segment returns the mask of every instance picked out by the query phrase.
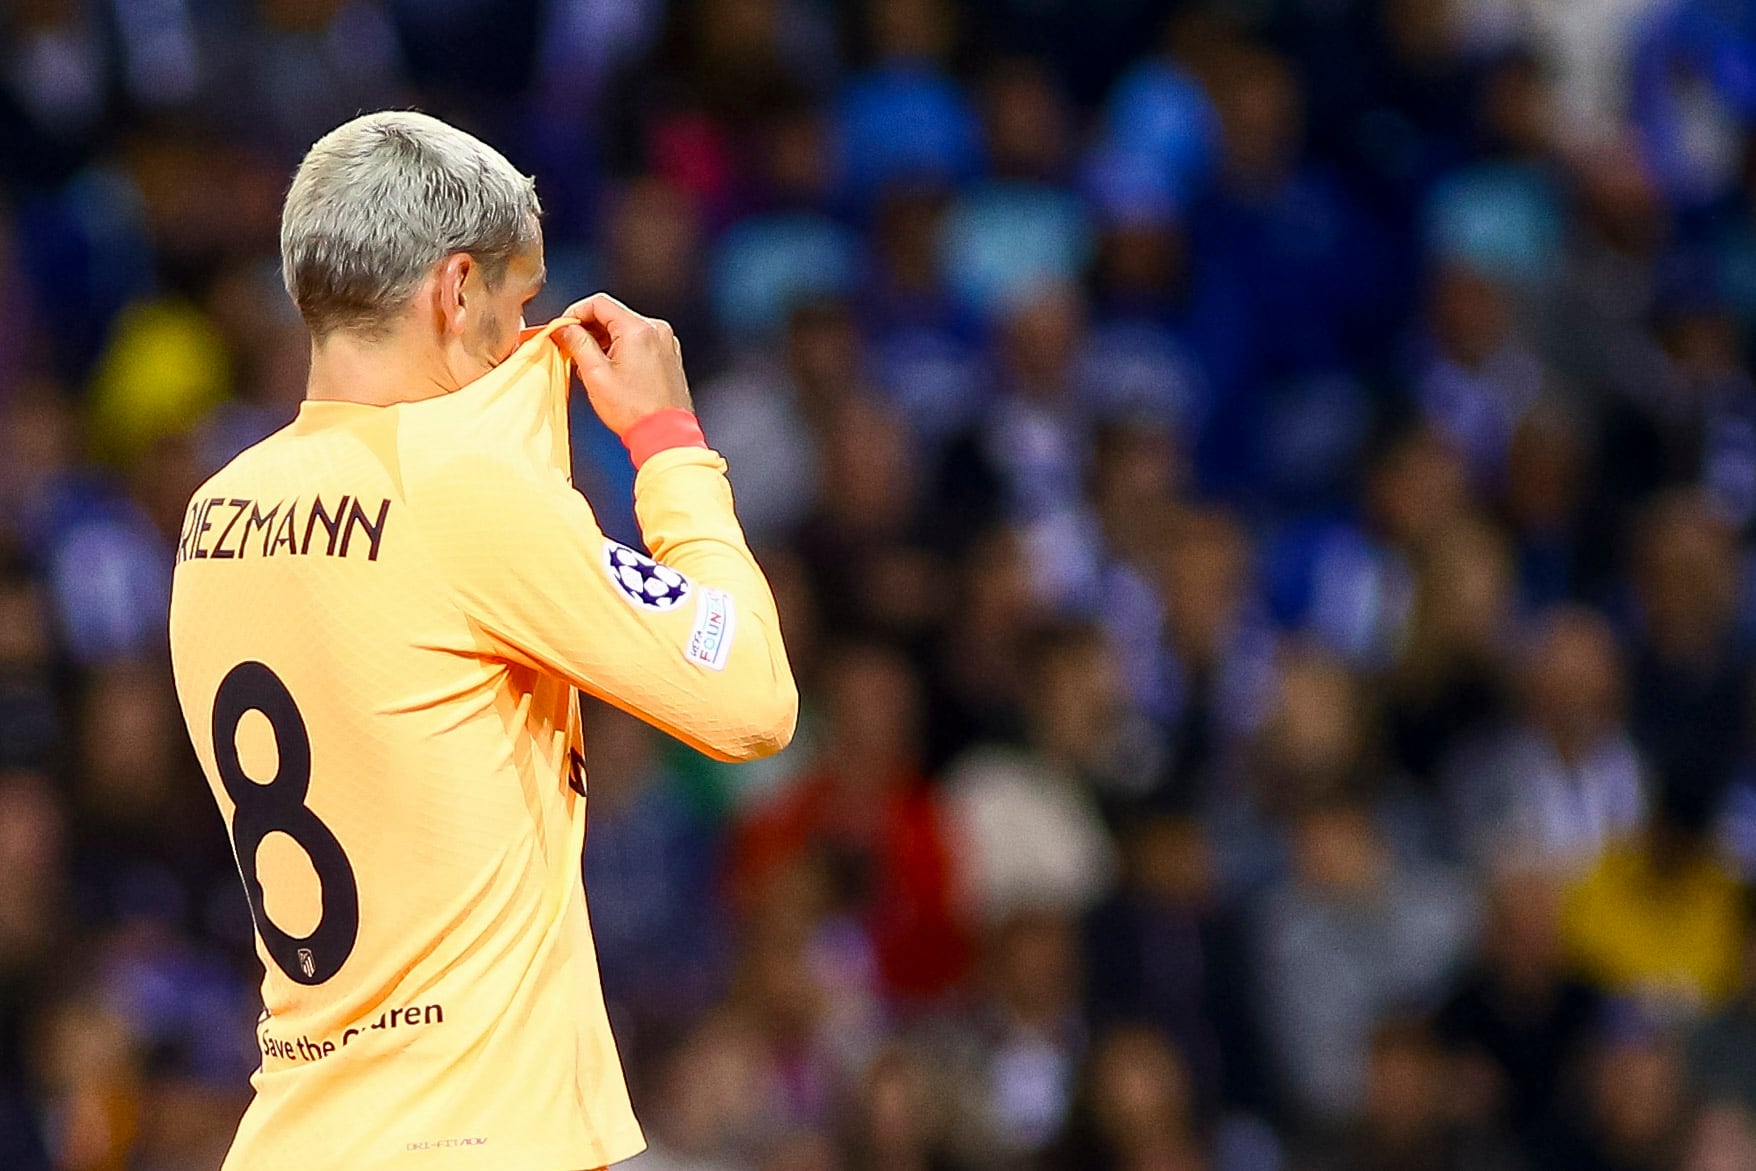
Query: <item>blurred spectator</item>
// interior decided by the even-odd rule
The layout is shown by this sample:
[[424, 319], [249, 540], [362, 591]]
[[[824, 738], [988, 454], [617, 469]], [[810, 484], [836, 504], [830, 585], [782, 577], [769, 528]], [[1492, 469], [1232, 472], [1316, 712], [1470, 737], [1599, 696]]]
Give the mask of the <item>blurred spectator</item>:
[[1458, 743], [1501, 716], [1507, 704], [1505, 685], [1512, 638], [1514, 570], [1506, 543], [1494, 529], [1471, 518], [1451, 524], [1435, 536], [1419, 558], [1406, 633], [1397, 662], [1386, 678], [1390, 748], [1397, 765], [1422, 781], [1433, 781]]
[[1094, 1043], [1066, 1132], [1053, 1154], [1053, 1166], [1109, 1171], [1150, 1168], [1165, 1171], [1196, 1171], [1208, 1165], [1195, 1132], [1190, 1074], [1160, 1035], [1148, 1028], [1121, 1026], [1106, 1033]]
[[1289, 823], [1311, 808], [1346, 798], [1371, 800], [1377, 785], [1375, 727], [1369, 716], [1363, 687], [1333, 657], [1305, 648], [1290, 648], [1281, 655], [1263, 719], [1251, 738], [1227, 758], [1203, 795], [1203, 809], [1211, 824], [1222, 886], [1228, 900], [1256, 900], [1267, 886], [1284, 880], [1290, 865], [1291, 842], [1285, 831]]
[[546, 7], [546, 22], [541, 44], [545, 87], [583, 104], [592, 98], [601, 96], [601, 89], [622, 69], [654, 46], [665, 14], [663, 0], [561, 0]]
[[689, 363], [693, 370], [715, 369], [715, 332], [703, 302], [701, 251], [705, 229], [699, 201], [681, 185], [660, 177], [642, 176], [628, 182], [611, 196], [603, 234], [606, 287], [617, 289], [618, 298], [643, 307], [642, 312], [668, 321], [690, 346]]
[[1589, 501], [1587, 490], [1592, 475], [1590, 445], [1578, 415], [1549, 402], [1526, 414], [1513, 434], [1507, 456], [1503, 512], [1512, 542], [1520, 606], [1527, 611], [1601, 592], [1610, 541], [1602, 535], [1603, 510]]
[[193, 437], [193, 482], [175, 485], [186, 490], [173, 510], [180, 518], [183, 505], [208, 468], [215, 468], [292, 420], [302, 399], [308, 364], [309, 340], [282, 287], [277, 270], [257, 263], [232, 265], [215, 276], [204, 305], [224, 339], [227, 349], [239, 358], [234, 397], [218, 404], [193, 432], [167, 437], [173, 442]]
[[[1243, 292], [1229, 275], [1212, 267], [1195, 269], [1185, 220], [1174, 207], [1127, 205], [1106, 210], [1109, 217], [1100, 227], [1091, 279], [1095, 320], [1083, 353], [1079, 377], [1084, 395], [1100, 418], [1143, 417], [1178, 432], [1187, 440], [1199, 434], [1227, 393], [1236, 391], [1248, 372], [1249, 356], [1243, 347]], [[1110, 198], [1126, 201], [1131, 198], [1114, 192]]]
[[[1637, 155], [1627, 147], [1607, 146], [1589, 152], [1577, 165], [1572, 177], [1579, 207], [1566, 249], [1533, 314], [1546, 355], [1559, 376], [1570, 384], [1610, 391], [1635, 404], [1646, 403], [1665, 381], [1664, 357], [1645, 325], [1654, 303], [1658, 263], [1675, 230], [1670, 214]], [[1646, 464], [1631, 463], [1606, 469], [1619, 479], [1638, 477], [1650, 470]], [[1636, 491], [1650, 490], [1650, 485], [1637, 485]], [[1634, 436], [1643, 438], [1636, 423]]]
[[[234, 939], [249, 930], [250, 922], [227, 835], [210, 833], [212, 812], [168, 685], [168, 671], [156, 665], [118, 664], [93, 675], [84, 691], [79, 711], [78, 784], [70, 795], [70, 814], [75, 833], [75, 881], [72, 894], [83, 913], [98, 921], [131, 929], [109, 941], [113, 959], [150, 986], [145, 969], [159, 964], [182, 969], [181, 980], [189, 982], [163, 1010], [167, 1018], [214, 1030], [201, 1041], [213, 1052], [237, 1052], [226, 1045], [244, 1043], [246, 1055], [254, 1052], [254, 1038], [226, 1033], [228, 1020], [202, 998], [225, 999], [225, 981], [198, 943], [205, 934]], [[123, 939], [139, 942], [140, 955], [127, 954]], [[224, 1069], [224, 1057], [215, 1057], [203, 1070]]]
[[[848, 80], [836, 102], [844, 181], [851, 192], [877, 193], [896, 183], [927, 179], [956, 181], [970, 178], [981, 166], [981, 133], [977, 113], [956, 80], [945, 71], [957, 37], [958, 10], [947, 0], [867, 0], [860, 6], [867, 69]], [[897, 126], [909, 126], [908, 134], [894, 133]]]
[[[1614, 133], [1623, 114], [1630, 57], [1638, 34], [1649, 25], [1651, 15], [1664, 6], [1660, 0], [1616, 0], [1588, 8], [1561, 6], [1528, 8], [1521, 14], [1558, 79], [1573, 134], [1585, 141]], [[1474, 7], [1485, 9], [1492, 6], [1477, 2]]]
[[[1171, 430], [1148, 416], [1129, 415], [1101, 424], [1095, 432], [1089, 503], [1096, 534], [1096, 594], [1083, 602], [1112, 633], [1124, 661], [1131, 689], [1150, 688], [1156, 663], [1163, 604], [1156, 578], [1169, 537], [1177, 531], [1189, 468]], [[1226, 557], [1208, 559], [1229, 566]], [[1217, 541], [1228, 552], [1233, 545]]]
[[1495, 1133], [1472, 1130], [1452, 1116], [1457, 1099], [1446, 1091], [1446, 1067], [1440, 1047], [1422, 1023], [1392, 1021], [1376, 1029], [1371, 1039], [1365, 1105], [1360, 1118], [1330, 1149], [1301, 1164], [1308, 1167], [1371, 1171], [1418, 1167], [1444, 1171], [1514, 1171], [1522, 1165]]
[[1359, 515], [1339, 519], [1321, 515], [1288, 525], [1268, 553], [1269, 600], [1282, 624], [1304, 629], [1358, 667], [1382, 667], [1392, 660], [1404, 637], [1412, 606], [1412, 561], [1432, 539], [1468, 513], [1469, 501], [1465, 470], [1456, 452], [1428, 430], [1411, 428], [1386, 440], [1366, 469]]
[[986, 93], [990, 179], [974, 186], [951, 203], [941, 229], [944, 268], [950, 289], [976, 312], [991, 316], [1027, 297], [1040, 285], [1072, 282], [1085, 267], [1091, 248], [1090, 229], [1084, 204], [1062, 185], [1069, 146], [1068, 117], [1060, 95], [1042, 69], [1024, 61], [999, 65], [989, 79]]
[[1271, 1089], [1263, 1064], [1262, 1039], [1245, 975], [1250, 969], [1248, 941], [1236, 914], [1221, 904], [1210, 849], [1198, 820], [1154, 818], [1139, 822], [1123, 835], [1124, 877], [1122, 888], [1085, 918], [1085, 951], [1089, 965], [1086, 987], [1091, 1019], [1098, 1026], [1142, 1021], [1174, 1042], [1188, 1068], [1190, 1105], [1210, 1115], [1218, 1109], [1261, 1109], [1269, 1105]]
[[56, 1167], [92, 1171], [125, 1167], [141, 1131], [141, 1056], [124, 1020], [86, 1000], [65, 996], [50, 1004], [37, 1023], [37, 1068], [33, 1071], [42, 1095], [53, 1106], [47, 1144], [55, 1151]]
[[1641, 608], [1641, 628], [1634, 660], [1632, 722], [1636, 738], [1659, 772], [1666, 798], [1705, 812], [1716, 804], [1741, 744], [1738, 731], [1748, 700], [1749, 654], [1734, 624], [1742, 590], [1742, 572], [1733, 531], [1696, 496], [1668, 495], [1653, 503], [1642, 516], [1634, 537], [1634, 585]]
[[50, 764], [63, 738], [57, 694], [54, 688], [51, 626], [40, 591], [19, 565], [0, 571], [0, 769]]
[[86, 666], [160, 649], [166, 644], [163, 615], [170, 603], [169, 549], [177, 535], [158, 532], [143, 507], [106, 478], [79, 463], [79, 418], [61, 401], [54, 384], [38, 384], [19, 397], [7, 414], [7, 466], [4, 473], [8, 525], [21, 553], [37, 573], [42, 601], [53, 624], [55, 649]]
[[1747, 10], [1696, 0], [1685, 1], [1654, 12], [1655, 18], [1642, 29], [1630, 80], [1631, 118], [1641, 135], [1646, 159], [1672, 200], [1686, 208], [1700, 206], [1718, 198], [1734, 179], [1740, 147], [1737, 127], [1756, 113], [1756, 93], [1746, 76], [1756, 61], [1756, 27]]
[[920, 773], [920, 699], [916, 681], [901, 657], [875, 646], [853, 645], [833, 655], [821, 680], [830, 713], [824, 762], [740, 826], [733, 843], [731, 884], [735, 899], [746, 909], [760, 909], [790, 884], [812, 880], [826, 888], [824, 913], [850, 918], [866, 934], [885, 990], [898, 999], [929, 998], [945, 991], [959, 979], [967, 961], [964, 929], [955, 900], [963, 878], [948, 816]]
[[142, 505], [101, 480], [64, 467], [42, 487], [47, 491], [35, 502], [43, 511], [35, 518], [42, 526], [27, 534], [43, 574], [61, 645], [77, 662], [90, 666], [160, 651], [167, 645], [164, 616], [169, 609], [170, 553], [175, 538], [156, 529]]
[[1655, 331], [1669, 361], [1661, 397], [1655, 404], [1663, 447], [1664, 469], [1675, 482], [1697, 484], [1720, 517], [1737, 528], [1747, 525], [1756, 507], [1756, 470], [1750, 437], [1756, 425], [1756, 387], [1741, 366], [1741, 342], [1736, 323], [1712, 273], [1699, 256], [1684, 252], [1669, 259], [1654, 314]]
[[[1222, 162], [1216, 191], [1196, 215], [1193, 235], [1212, 256], [1223, 257], [1250, 292], [1250, 312], [1258, 327], [1257, 367], [1264, 378], [1280, 383], [1271, 401], [1239, 400], [1234, 416], [1220, 425], [1240, 429], [1238, 457], [1275, 500], [1330, 487], [1364, 440], [1369, 419], [1350, 416], [1347, 367], [1363, 318], [1374, 312], [1377, 242], [1338, 181], [1303, 159], [1305, 129], [1302, 97], [1287, 60], [1259, 46], [1236, 46], [1218, 55], [1208, 76], [1223, 132]], [[1305, 396], [1322, 397], [1321, 410]]]
[[1493, 882], [1480, 952], [1435, 1018], [1439, 1040], [1453, 1056], [1454, 1076], [1463, 1087], [1479, 1086], [1485, 1118], [1505, 1122], [1530, 1151], [1543, 1149], [1555, 1141], [1566, 1115], [1565, 1093], [1577, 1075], [1602, 1010], [1600, 993], [1573, 973], [1561, 939], [1559, 884], [1548, 872], [1521, 862], [1502, 867]]
[[[1093, 161], [1098, 188], [1117, 196], [1126, 190], [1138, 196], [1154, 196], [1153, 202], [1166, 209], [1189, 205], [1216, 166], [1219, 152], [1220, 125], [1210, 97], [1196, 78], [1176, 58], [1154, 55], [1136, 64], [1120, 77], [1111, 91], [1101, 123], [1103, 136]], [[1140, 203], [1130, 200], [1131, 206], [1143, 209]]]
[[860, 398], [838, 403], [822, 427], [824, 479], [835, 487], [824, 495], [794, 535], [830, 627], [847, 633], [866, 632], [888, 637], [904, 645], [917, 645], [945, 619], [951, 570], [940, 555], [925, 524], [918, 477], [914, 473], [914, 453], [900, 421], [877, 404]]
[[1656, 1171], [1676, 1165], [1682, 1154], [1685, 1140], [1684, 1070], [1675, 1036], [1626, 1005], [1608, 1014], [1590, 1058], [1579, 1103], [1568, 1132], [1538, 1153], [1538, 1166], [1563, 1166], [1588, 1171]]
[[702, 1020], [664, 1064], [663, 1072], [654, 1079], [652, 1121], [647, 1125], [648, 1150], [624, 1164], [633, 1171], [729, 1171], [750, 1166], [763, 1141], [777, 1129], [772, 1111], [772, 1075], [763, 1063], [754, 1033], [749, 1024], [735, 1014], [721, 1012]]
[[1012, 530], [994, 528], [961, 550], [948, 613], [956, 617], [943, 628], [931, 669], [932, 760], [945, 763], [975, 743], [1015, 741], [1022, 738], [1025, 705], [1032, 686], [1026, 670], [1025, 635], [1045, 621], [1044, 609], [1033, 591], [1022, 542]]
[[948, 1070], [963, 1126], [957, 1137], [961, 1157], [976, 1166], [1006, 1167], [1024, 1164], [1027, 1156], [1044, 1149], [1065, 1124], [1077, 1072], [1087, 1039], [1079, 1010], [1080, 959], [1074, 925], [1052, 911], [1025, 910], [997, 925], [988, 935], [978, 997], [973, 1014], [937, 1038], [938, 1059]]
[[[1501, 296], [1515, 292], [1528, 299], [1556, 279], [1563, 263], [1565, 242], [1564, 175], [1558, 170], [1562, 132], [1552, 84], [1540, 61], [1514, 47], [1496, 61], [1476, 85], [1473, 105], [1483, 157], [1459, 166], [1433, 183], [1421, 208], [1422, 228], [1437, 262], [1502, 286]], [[1403, 11], [1420, 12], [1422, 4], [1402, 3]]]
[[868, 1060], [876, 1039], [866, 1002], [870, 995], [860, 949], [832, 930], [822, 931], [808, 918], [789, 907], [759, 918], [745, 935], [728, 1003], [750, 1025], [758, 1075], [766, 1078], [757, 1107], [770, 1115], [770, 1129], [762, 1138], [771, 1149], [792, 1133], [825, 1131], [853, 1070]]
[[730, 0], [703, 0], [678, 7], [673, 16], [671, 34], [683, 44], [675, 50], [681, 58], [670, 71], [684, 82], [692, 101], [717, 125], [735, 132], [745, 130], [824, 80], [823, 69], [834, 60], [823, 61], [825, 31], [809, 6], [778, 0], [741, 3]]
[[[1747, 886], [1756, 874], [1756, 774], [1752, 752], [1756, 745], [1749, 738], [1756, 733], [1756, 722], [1747, 715], [1742, 723], [1744, 742], [1732, 771], [1731, 779], [1717, 807], [1711, 811], [1718, 852], [1739, 880]], [[1756, 704], [1756, 691], [1752, 691], [1751, 701]]]
[[1562, 868], [1585, 868], [1609, 846], [1637, 832], [1645, 817], [1643, 765], [1623, 722], [1625, 683], [1612, 629], [1589, 610], [1562, 608], [1543, 616], [1524, 659], [1517, 717], [1461, 746], [1445, 765], [1445, 783], [1465, 849], [1482, 864], [1511, 854], [1534, 855]]
[[1713, 855], [1699, 825], [1688, 812], [1665, 808], [1639, 836], [1609, 851], [1567, 893], [1563, 923], [1569, 952], [1587, 979], [1613, 993], [1644, 997], [1673, 1012], [1690, 1013], [1723, 1003], [1737, 989], [1747, 920], [1745, 899], [1733, 879]]
[[4, 409], [26, 374], [39, 366], [44, 359], [45, 341], [37, 314], [34, 292], [23, 266], [19, 242], [15, 236], [12, 210], [0, 186], [0, 274], [6, 283], [0, 289], [0, 355], [0, 405]]
[[1719, 1010], [1703, 1017], [1696, 1025], [1688, 1045], [1689, 1076], [1695, 1093], [1705, 1102], [1732, 1105], [1746, 1112], [1756, 1109], [1756, 1073], [1746, 1059], [1749, 1043], [1756, 1038], [1756, 943], [1746, 939], [1736, 996]]
[[1027, 745], [1021, 749], [992, 745], [973, 748], [948, 767], [945, 779], [948, 818], [969, 910], [978, 922], [993, 925], [1024, 911], [1046, 911], [1074, 917], [1096, 903], [1111, 886], [1115, 870], [1114, 849], [1099, 816], [1095, 787], [1113, 775], [1115, 731], [1121, 712], [1117, 666], [1102, 635], [1088, 627], [1049, 628], [1035, 637], [1027, 662]]
[[848, 1137], [846, 1166], [853, 1171], [949, 1171], [957, 1165], [952, 1156], [950, 1133], [953, 1120], [948, 1110], [944, 1071], [933, 1067], [926, 1053], [914, 1046], [897, 1043], [880, 1053], [871, 1064], [861, 1091], [852, 1134]]
[[945, 281], [940, 243], [948, 193], [931, 183], [891, 188], [875, 213], [873, 271], [861, 313], [871, 330], [874, 376], [885, 395], [897, 406], [913, 433], [932, 448], [974, 424], [974, 416], [991, 394], [979, 318], [953, 296]]
[[10, 7], [1, 26], [7, 50], [4, 87], [0, 91], [0, 160], [7, 180], [33, 183], [65, 178], [99, 139], [111, 102], [112, 45], [104, 33], [102, 17], [94, 5], [76, 0], [38, 0]]
[[[1156, 546], [1147, 552], [1160, 612], [1142, 620], [1151, 637], [1117, 628], [1117, 646], [1133, 668], [1130, 676], [1135, 703], [1150, 719], [1164, 746], [1150, 757], [1157, 775], [1143, 775], [1120, 796], [1162, 807], [1189, 808], [1209, 798], [1215, 772], [1228, 765], [1228, 743], [1255, 733], [1270, 704], [1277, 669], [1274, 637], [1257, 596], [1253, 553], [1247, 532], [1228, 513], [1187, 510], [1169, 516], [1132, 503], [1133, 520], [1158, 530], [1150, 538]], [[1117, 620], [1127, 615], [1114, 593], [1107, 593], [1098, 606]]]
[[824, 427], [840, 402], [860, 391], [862, 340], [857, 326], [844, 303], [815, 300], [793, 309], [788, 318], [783, 363], [766, 354], [735, 365], [724, 377], [702, 388], [700, 410], [704, 427], [713, 426], [720, 451], [742, 471], [733, 473], [741, 519], [751, 539], [758, 542], [780, 536], [807, 516], [821, 488], [817, 429]]
[[958, 437], [948, 449], [939, 474], [946, 522], [962, 537], [998, 521], [1017, 525], [1029, 544], [1036, 590], [1051, 603], [1062, 601], [1086, 584], [1078, 575], [1091, 564], [1082, 547], [1087, 537], [1081, 528], [1080, 495], [1088, 459], [1088, 421], [1078, 398], [1074, 367], [1085, 324], [1085, 307], [1076, 289], [1062, 285], [1031, 286], [1009, 305], [1001, 328], [1003, 395], [975, 429]]
[[587, 850], [583, 877], [591, 907], [594, 938], [605, 954], [600, 966], [607, 1000], [624, 1014], [635, 1035], [620, 1038], [624, 1048], [638, 1046], [646, 1032], [705, 1010], [722, 990], [728, 929], [712, 896], [719, 845], [713, 827], [685, 802], [678, 779], [665, 768], [656, 751], [655, 733], [632, 717], [595, 702], [584, 708], [584, 734], [591, 813], [592, 848]]
[[829, 127], [820, 113], [807, 107], [779, 114], [763, 127], [762, 158], [767, 166], [758, 179], [760, 213], [743, 218], [721, 235], [711, 269], [710, 292], [714, 313], [727, 345], [738, 350], [762, 344], [800, 301], [850, 294], [865, 265], [861, 239], [824, 212], [834, 178]]
[[1460, 964], [1473, 932], [1475, 910], [1471, 891], [1456, 875], [1396, 862], [1362, 805], [1331, 801], [1300, 816], [1294, 827], [1294, 870], [1290, 881], [1268, 895], [1259, 921], [1257, 949], [1265, 1023], [1277, 1043], [1276, 1058], [1293, 1107], [1303, 1116], [1323, 1124], [1342, 1123], [1368, 1107], [1372, 1031], [1380, 1017], [1394, 1010], [1432, 1004]]
[[376, 0], [268, 0], [257, 6], [257, 20], [216, 47], [227, 95], [237, 104], [227, 111], [232, 118], [252, 120], [257, 133], [271, 133], [289, 148], [297, 149], [359, 111], [408, 104], [400, 42], [384, 5]]
[[23, 1149], [27, 1128], [23, 1125], [24, 1101], [16, 1096], [22, 1092], [26, 1053], [23, 1007], [40, 991], [32, 985], [55, 963], [56, 921], [67, 909], [64, 871], [67, 849], [66, 816], [44, 778], [34, 772], [0, 770], [0, 861], [9, 877], [0, 901], [0, 1098], [14, 1119], [0, 1129], [0, 1150]]
[[1430, 352], [1417, 376], [1419, 401], [1428, 423], [1464, 456], [1474, 480], [1494, 486], [1504, 474], [1511, 438], [1526, 412], [1534, 407], [1545, 390], [1545, 372], [1540, 361], [1513, 332], [1512, 307], [1507, 291], [1473, 272], [1453, 268], [1440, 274], [1432, 296]]
[[1756, 1161], [1756, 1129], [1748, 1110], [1735, 1106], [1711, 1104], [1697, 1115], [1683, 1167], [1687, 1171], [1729, 1171]]

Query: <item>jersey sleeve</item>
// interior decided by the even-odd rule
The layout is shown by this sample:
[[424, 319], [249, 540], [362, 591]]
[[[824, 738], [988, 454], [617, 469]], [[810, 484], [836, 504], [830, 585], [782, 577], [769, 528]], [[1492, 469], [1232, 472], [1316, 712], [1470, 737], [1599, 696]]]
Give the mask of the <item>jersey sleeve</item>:
[[790, 742], [799, 705], [772, 594], [737, 524], [722, 458], [703, 447], [663, 450], [643, 464], [635, 483], [636, 516], [653, 558], [604, 537], [587, 502], [558, 473], [524, 469], [488, 457], [463, 455], [447, 462], [424, 491], [418, 522], [459, 607], [492, 653], [560, 676], [719, 760], [748, 760], [774, 753]]

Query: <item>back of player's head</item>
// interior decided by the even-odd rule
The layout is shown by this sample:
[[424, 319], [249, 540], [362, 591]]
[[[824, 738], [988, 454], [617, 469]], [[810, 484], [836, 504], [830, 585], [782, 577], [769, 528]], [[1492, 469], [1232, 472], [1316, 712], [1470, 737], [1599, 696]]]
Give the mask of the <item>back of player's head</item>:
[[428, 115], [406, 111], [388, 111], [361, 116], [325, 134], [306, 152], [282, 207], [281, 242], [284, 283], [315, 338], [343, 329], [369, 336], [381, 335], [435, 265], [452, 253], [467, 252], [481, 265], [491, 286], [500, 280], [511, 257], [537, 241], [540, 208], [532, 179], [519, 173], [500, 153], [473, 136]]

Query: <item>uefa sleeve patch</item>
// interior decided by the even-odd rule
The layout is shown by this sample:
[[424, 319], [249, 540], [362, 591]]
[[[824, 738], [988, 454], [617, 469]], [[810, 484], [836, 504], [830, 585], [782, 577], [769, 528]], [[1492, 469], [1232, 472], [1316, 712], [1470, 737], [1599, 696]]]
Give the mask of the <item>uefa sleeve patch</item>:
[[691, 594], [691, 583], [679, 572], [669, 567], [661, 565], [645, 554], [614, 541], [606, 540], [604, 550], [604, 565], [612, 583], [630, 604], [643, 609], [662, 612], [669, 611], [681, 605]]
[[735, 632], [735, 613], [732, 595], [720, 589], [704, 587], [698, 591], [697, 614], [684, 655], [691, 662], [715, 671], [724, 671]]

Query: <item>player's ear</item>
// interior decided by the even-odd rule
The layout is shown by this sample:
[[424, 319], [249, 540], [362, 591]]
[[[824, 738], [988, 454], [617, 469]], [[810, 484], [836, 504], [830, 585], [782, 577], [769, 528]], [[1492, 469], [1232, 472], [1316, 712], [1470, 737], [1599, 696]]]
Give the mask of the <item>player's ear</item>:
[[443, 331], [450, 334], [463, 334], [471, 293], [466, 289], [475, 263], [468, 253], [452, 253], [441, 261], [435, 275], [436, 308]]

